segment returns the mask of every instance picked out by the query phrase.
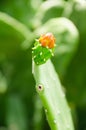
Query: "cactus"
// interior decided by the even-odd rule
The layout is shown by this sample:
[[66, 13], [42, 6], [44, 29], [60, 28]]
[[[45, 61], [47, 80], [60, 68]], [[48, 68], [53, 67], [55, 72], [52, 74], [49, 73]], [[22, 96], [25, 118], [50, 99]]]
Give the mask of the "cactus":
[[[52, 130], [74, 130], [73, 124], [71, 116], [71, 113], [66, 100], [65, 95], [62, 89], [60, 81], [57, 74], [56, 73], [53, 66], [52, 61], [51, 63], [50, 59], [47, 59], [46, 62], [45, 62], [41, 64], [37, 64], [37, 63], [34, 58], [34, 54], [33, 56], [33, 70], [32, 70], [34, 77], [36, 81], [36, 89], [42, 101], [44, 107], [48, 122]], [[38, 43], [37, 45], [35, 42], [33, 51], [37, 52], [37, 55], [40, 54], [40, 51], [38, 51]], [[41, 47], [41, 52], [42, 50], [43, 49], [47, 47], [45, 45], [45, 47], [41, 45], [40, 45]], [[48, 43], [49, 41], [49, 39], [44, 39], [44, 42]], [[39, 57], [36, 57], [36, 53], [35, 56], [38, 60], [40, 63], [41, 57], [39, 60]], [[44, 52], [43, 57], [45, 54], [45, 52], [43, 51]], [[39, 43], [40, 44], [40, 40], [38, 41]], [[42, 37], [43, 39], [43, 36]]]
[[74, 130], [73, 124], [72, 122], [70, 110], [67, 103], [64, 92], [63, 91], [61, 87], [61, 84], [57, 74], [56, 73], [54, 69], [53, 65], [49, 59], [47, 62], [41, 65], [35, 65], [37, 64], [33, 63], [33, 74], [35, 78], [36, 82], [36, 89], [43, 103], [43, 104], [47, 118], [47, 119], [52, 130]]

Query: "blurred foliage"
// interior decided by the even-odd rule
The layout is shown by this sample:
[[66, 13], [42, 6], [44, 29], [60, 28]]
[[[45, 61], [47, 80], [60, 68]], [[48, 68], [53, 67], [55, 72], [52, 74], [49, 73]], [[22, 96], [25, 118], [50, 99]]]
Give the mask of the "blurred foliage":
[[[25, 130], [29, 129], [38, 130], [44, 130], [42, 129], [48, 130], [49, 128], [48, 124], [46, 123], [43, 110], [42, 111], [40, 100], [38, 103], [38, 97], [36, 97], [36, 93], [34, 87], [35, 83], [32, 74], [32, 65], [31, 46], [36, 38], [41, 34], [45, 32], [50, 31], [54, 33], [56, 37], [57, 47], [56, 46], [55, 56], [52, 60], [58, 73], [62, 83], [66, 90], [66, 94], [71, 108], [73, 112], [74, 121], [76, 130], [86, 130], [86, 42], [85, 44], [86, 38], [86, 0], [45, 0], [47, 1], [41, 0], [0, 0], [0, 12], [1, 10], [0, 17], [0, 130], [6, 130], [4, 129], [15, 130], [21, 130], [19, 129]], [[78, 31], [79, 33], [79, 40], [78, 37]], [[67, 18], [61, 18], [65, 16]], [[39, 107], [37, 107], [37, 103]], [[76, 30], [75, 25], [77, 28]]]

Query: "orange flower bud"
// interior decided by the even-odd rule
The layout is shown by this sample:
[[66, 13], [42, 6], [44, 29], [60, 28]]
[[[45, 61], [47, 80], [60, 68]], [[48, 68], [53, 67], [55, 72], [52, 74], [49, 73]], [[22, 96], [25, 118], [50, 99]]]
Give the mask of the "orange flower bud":
[[39, 41], [43, 47], [54, 48], [55, 46], [55, 38], [52, 33], [48, 33], [43, 35], [39, 38]]

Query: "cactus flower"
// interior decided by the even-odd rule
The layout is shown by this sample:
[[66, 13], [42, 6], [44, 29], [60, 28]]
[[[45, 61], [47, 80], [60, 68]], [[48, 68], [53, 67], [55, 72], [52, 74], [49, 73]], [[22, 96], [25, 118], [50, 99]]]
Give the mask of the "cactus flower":
[[52, 33], [48, 33], [43, 35], [39, 38], [39, 41], [43, 47], [54, 48], [55, 46], [55, 38]]

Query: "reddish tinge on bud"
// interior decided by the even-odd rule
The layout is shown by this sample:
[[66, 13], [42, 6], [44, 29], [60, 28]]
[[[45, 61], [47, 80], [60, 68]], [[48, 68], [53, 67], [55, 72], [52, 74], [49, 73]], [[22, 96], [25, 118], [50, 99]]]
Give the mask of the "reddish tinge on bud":
[[52, 33], [48, 33], [43, 35], [39, 38], [39, 41], [43, 47], [54, 48], [55, 46], [55, 38]]

